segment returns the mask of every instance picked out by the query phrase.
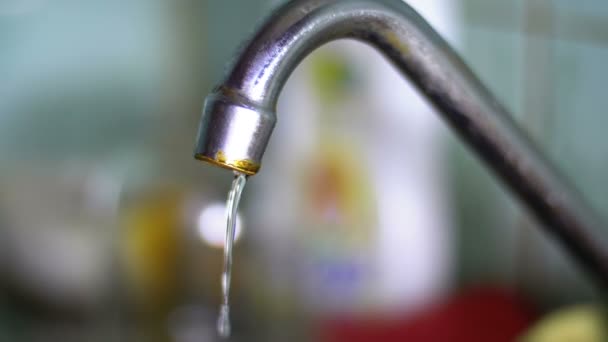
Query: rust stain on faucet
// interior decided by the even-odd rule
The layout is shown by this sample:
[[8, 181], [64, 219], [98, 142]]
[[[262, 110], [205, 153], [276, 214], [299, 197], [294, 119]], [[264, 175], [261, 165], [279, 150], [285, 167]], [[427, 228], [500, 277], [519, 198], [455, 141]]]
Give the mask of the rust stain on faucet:
[[208, 162], [212, 164], [223, 168], [240, 172], [250, 176], [256, 174], [260, 169], [261, 165], [250, 160], [246, 159], [228, 159], [223, 151], [220, 150], [216, 153], [214, 158], [210, 158], [202, 154], [198, 153], [195, 156], [196, 159]]

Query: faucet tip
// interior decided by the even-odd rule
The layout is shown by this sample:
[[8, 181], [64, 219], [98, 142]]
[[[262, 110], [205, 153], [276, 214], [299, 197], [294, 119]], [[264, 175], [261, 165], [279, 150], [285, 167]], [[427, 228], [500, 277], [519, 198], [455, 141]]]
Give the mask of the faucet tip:
[[204, 161], [223, 168], [239, 172], [249, 176], [254, 175], [258, 172], [260, 168], [260, 164], [247, 159], [226, 159], [224, 151], [218, 151], [215, 157], [211, 157], [201, 153], [195, 153], [194, 158], [198, 160]]
[[275, 113], [246, 102], [233, 92], [223, 91], [219, 90], [207, 97], [200, 124], [194, 156], [197, 160], [202, 160], [221, 167], [250, 175], [256, 174], [260, 169], [262, 157], [275, 124], [276, 118]]

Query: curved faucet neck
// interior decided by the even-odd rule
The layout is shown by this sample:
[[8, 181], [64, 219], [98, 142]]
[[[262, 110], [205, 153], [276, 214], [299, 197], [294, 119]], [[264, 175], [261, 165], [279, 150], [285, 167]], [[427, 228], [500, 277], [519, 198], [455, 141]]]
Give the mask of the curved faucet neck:
[[249, 174], [257, 173], [275, 122], [275, 106], [281, 89], [296, 66], [312, 51], [324, 43], [340, 38], [352, 38], [373, 46], [391, 62], [399, 72], [408, 77], [458, 134], [540, 220], [550, 232], [554, 233], [581, 263], [594, 273], [603, 285], [608, 285], [608, 251], [597, 230], [601, 225], [594, 214], [535, 148], [526, 135], [514, 123], [510, 116], [437, 33], [410, 7], [399, 0], [295, 0], [286, 4], [271, 15], [239, 52], [223, 82], [207, 100], [201, 122], [195, 156], [221, 166]]
[[[399, 0], [311, 0], [289, 2], [272, 14], [252, 38], [243, 45], [232, 64], [223, 82], [221, 91], [233, 92], [241, 96], [244, 100], [267, 109], [274, 110], [279, 95], [285, 83], [298, 64], [311, 52], [325, 43], [339, 39], [355, 39], [375, 47], [379, 51], [403, 72], [409, 74], [417, 72], [417, 68], [436, 68], [432, 74], [430, 69], [424, 73], [434, 75], [435, 82], [446, 82], [452, 73], [449, 68], [439, 68], [447, 64], [461, 64], [458, 59], [453, 57], [443, 40], [431, 28], [413, 9]], [[444, 49], [437, 53], [436, 48]]]

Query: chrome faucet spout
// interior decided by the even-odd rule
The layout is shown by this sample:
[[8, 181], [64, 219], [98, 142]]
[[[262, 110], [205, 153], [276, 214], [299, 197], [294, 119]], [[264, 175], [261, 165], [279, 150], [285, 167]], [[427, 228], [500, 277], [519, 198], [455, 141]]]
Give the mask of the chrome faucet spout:
[[411, 7], [399, 0], [293, 0], [277, 9], [242, 47], [232, 62], [223, 81], [206, 100], [195, 150], [195, 158], [250, 175], [258, 173], [264, 152], [276, 121], [275, 110], [278, 96], [287, 79], [301, 60], [318, 47], [333, 40], [346, 38], [358, 40], [375, 48], [391, 62], [399, 72], [408, 77], [455, 131], [517, 196], [530, 210], [596, 278], [602, 286], [608, 286], [608, 253], [599, 230], [603, 225], [572, 189], [536, 149], [525, 134], [519, 129], [507, 112], [450, 47]]

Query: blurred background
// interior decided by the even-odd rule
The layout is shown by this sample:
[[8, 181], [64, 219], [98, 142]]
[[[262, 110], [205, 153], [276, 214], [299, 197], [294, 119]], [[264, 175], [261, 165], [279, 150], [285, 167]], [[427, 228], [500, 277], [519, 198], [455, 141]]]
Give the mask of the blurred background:
[[[3, 0], [0, 6], [0, 341], [214, 341], [217, 310], [219, 306], [225, 202], [232, 174], [191, 158], [203, 99], [221, 77], [225, 64], [240, 42], [279, 0], [147, 0], [88, 2], [69, 0]], [[304, 61], [289, 81], [278, 105], [279, 119], [260, 174], [250, 179], [243, 195], [232, 290], [233, 341], [510, 341], [520, 337], [530, 341], [602, 341], [601, 294], [553, 240], [542, 234], [528, 214], [451, 133], [424, 100], [377, 53], [359, 43], [342, 41], [324, 46]], [[608, 125], [606, 88], [608, 51], [608, 2], [601, 0], [418, 0], [409, 2], [442, 33], [533, 138], [603, 216], [608, 216], [608, 145], [603, 132]]]

